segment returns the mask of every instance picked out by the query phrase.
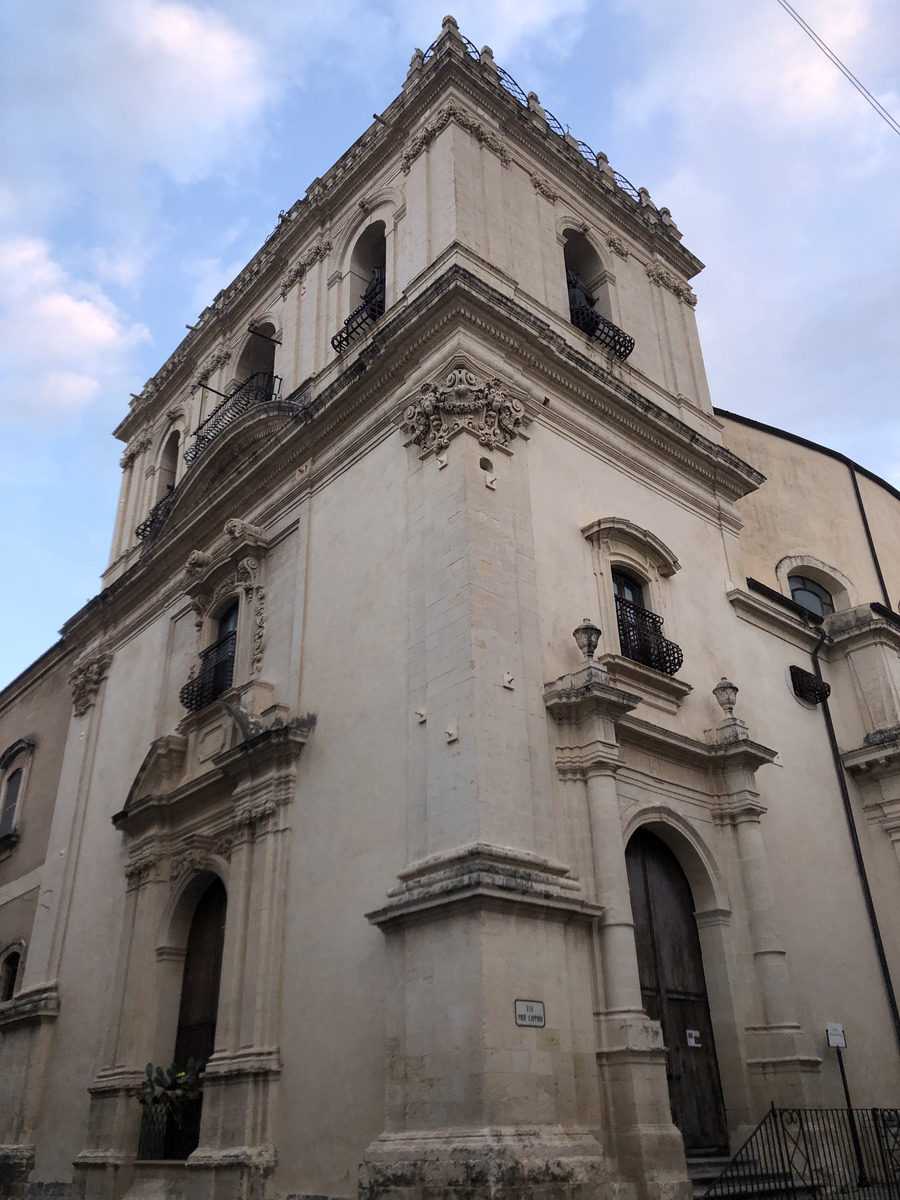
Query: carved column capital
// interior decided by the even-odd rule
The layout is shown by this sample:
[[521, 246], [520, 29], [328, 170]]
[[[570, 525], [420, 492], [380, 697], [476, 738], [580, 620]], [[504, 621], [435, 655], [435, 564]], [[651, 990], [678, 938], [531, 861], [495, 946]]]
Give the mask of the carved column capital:
[[100, 687], [108, 672], [113, 657], [108, 651], [95, 651], [78, 660], [69, 675], [68, 680], [72, 693], [73, 706], [75, 717], [82, 717], [94, 704]]

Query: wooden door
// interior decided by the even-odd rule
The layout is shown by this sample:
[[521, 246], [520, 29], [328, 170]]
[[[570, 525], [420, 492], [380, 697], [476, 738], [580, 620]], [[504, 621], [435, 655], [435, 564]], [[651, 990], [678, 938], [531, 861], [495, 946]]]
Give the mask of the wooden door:
[[667, 1052], [667, 1071], [673, 1120], [683, 1135], [687, 1155], [728, 1153], [727, 1129], [691, 888], [674, 854], [659, 838], [641, 829], [629, 840], [626, 855], [643, 1002], [649, 1016], [660, 1021]]

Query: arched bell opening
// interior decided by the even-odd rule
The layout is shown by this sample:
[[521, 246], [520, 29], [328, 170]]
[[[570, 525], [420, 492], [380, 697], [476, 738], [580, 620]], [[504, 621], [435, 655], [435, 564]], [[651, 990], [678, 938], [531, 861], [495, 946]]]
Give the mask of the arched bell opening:
[[606, 270], [598, 254], [586, 237], [581, 232], [566, 228], [563, 232], [564, 242], [564, 259], [571, 320], [579, 328], [592, 335], [594, 329], [584, 329], [585, 322], [590, 323], [590, 313], [596, 313], [608, 320], [612, 320], [612, 315]]
[[275, 356], [277, 345], [274, 339], [276, 335], [276, 328], [270, 321], [253, 326], [239, 358], [235, 377], [238, 384], [242, 384], [252, 376], [261, 375], [273, 376], [275, 371]]
[[155, 502], [158, 502], [174, 490], [178, 464], [179, 450], [181, 438], [178, 430], [173, 430], [166, 439], [158, 466]]
[[688, 1157], [727, 1154], [729, 1142], [726, 1115], [694, 898], [688, 877], [670, 846], [647, 828], [638, 828], [627, 842], [626, 857], [643, 1005], [649, 1016], [660, 1022], [667, 1053], [667, 1075], [673, 1122], [680, 1129]]

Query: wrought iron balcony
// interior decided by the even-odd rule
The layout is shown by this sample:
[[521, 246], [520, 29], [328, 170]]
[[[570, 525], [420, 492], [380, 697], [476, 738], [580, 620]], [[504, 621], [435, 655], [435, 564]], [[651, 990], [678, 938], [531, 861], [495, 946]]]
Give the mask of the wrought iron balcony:
[[570, 303], [570, 322], [582, 332], [608, 349], [620, 359], [624, 361], [634, 349], [635, 340], [589, 305], [584, 304]]
[[191, 445], [184, 454], [184, 461], [190, 466], [234, 420], [258, 405], [270, 404], [279, 398], [282, 379], [269, 372], [256, 372], [250, 376], [222, 401], [196, 429]]
[[683, 663], [683, 653], [680, 647], [663, 636], [662, 632], [663, 618], [622, 597], [616, 597], [617, 619], [621, 652], [623, 656], [671, 676], [675, 675]]
[[155, 504], [145, 520], [138, 525], [135, 531], [137, 537], [142, 540], [148, 539], [152, 540], [161, 529], [174, 503], [175, 497], [175, 491], [173, 487]]
[[331, 340], [332, 347], [339, 354], [346, 350], [352, 341], [361, 335], [382, 316], [385, 310], [385, 268], [376, 268], [372, 280], [362, 298], [362, 302], [345, 321], [342, 328]]
[[195, 678], [191, 680], [180, 690], [179, 697], [181, 704], [190, 711], [195, 712], [204, 708], [232, 686], [236, 641], [236, 631], [232, 630], [200, 653], [200, 668]]

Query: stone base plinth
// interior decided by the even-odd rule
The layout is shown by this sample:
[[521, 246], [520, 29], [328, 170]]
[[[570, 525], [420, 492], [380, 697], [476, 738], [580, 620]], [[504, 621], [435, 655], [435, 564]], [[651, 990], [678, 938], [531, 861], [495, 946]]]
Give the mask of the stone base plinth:
[[615, 1178], [600, 1143], [589, 1131], [517, 1127], [474, 1130], [415, 1131], [382, 1135], [368, 1148], [359, 1172], [359, 1200], [469, 1200], [635, 1200], [636, 1188]]

